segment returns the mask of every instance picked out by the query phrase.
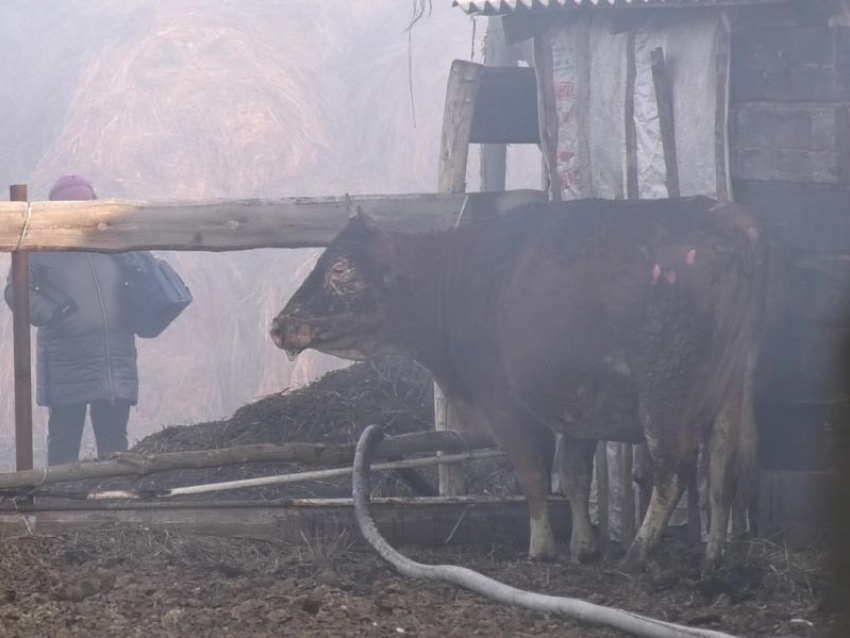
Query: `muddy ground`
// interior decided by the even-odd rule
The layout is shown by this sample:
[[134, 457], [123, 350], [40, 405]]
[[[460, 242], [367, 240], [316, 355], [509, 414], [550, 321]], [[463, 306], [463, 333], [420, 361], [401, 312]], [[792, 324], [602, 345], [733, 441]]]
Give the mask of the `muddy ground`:
[[[54, 537], [19, 536], [0, 540], [0, 637], [100, 637], [353, 636], [478, 636], [612, 638], [621, 634], [541, 614], [503, 607], [447, 584], [413, 581], [398, 576], [353, 533], [335, 538], [314, 537], [295, 544], [147, 531], [125, 527], [106, 527]], [[408, 555], [425, 563], [447, 563], [467, 566], [520, 588], [615, 606], [655, 617], [750, 637], [839, 637], [828, 576], [829, 555], [823, 551], [792, 552], [766, 539], [739, 543], [722, 571], [708, 575], [700, 572], [698, 551], [687, 547], [672, 529], [664, 545], [642, 572], [625, 571], [617, 560], [618, 548], [599, 564], [533, 564], [525, 559], [525, 547], [496, 545], [484, 538], [475, 547], [403, 548]], [[333, 372], [308, 388], [267, 398], [239, 410], [230, 420], [165, 429], [137, 445], [139, 451], [207, 449], [245, 443], [297, 441], [354, 441], [365, 426], [375, 422], [395, 434], [431, 427], [431, 381], [422, 369], [391, 359]], [[165, 487], [298, 470], [297, 466], [267, 464], [162, 474], [137, 481], [115, 480], [99, 486]], [[350, 482], [344, 480], [241, 491], [227, 497], [263, 499], [349, 495]], [[503, 461], [494, 459], [468, 469], [473, 494], [516, 494], [516, 480]], [[398, 476], [374, 481], [375, 495], [410, 494], [410, 488]], [[80, 483], [59, 487], [80, 491]], [[434, 484], [433, 471], [422, 476]]]
[[[433, 637], [452, 636], [612, 638], [621, 634], [546, 615], [497, 605], [447, 584], [408, 580], [399, 576], [355, 538], [316, 539], [296, 545], [109, 528], [52, 538], [22, 537], [2, 540], [0, 553], [0, 637], [137, 637], [406, 636]], [[710, 578], [699, 573], [698, 556], [670, 541], [643, 573], [626, 573], [612, 558], [596, 565], [531, 564], [520, 547], [490, 547], [484, 539], [476, 548], [406, 549], [407, 554], [423, 562], [465, 565], [520, 588], [589, 600], [679, 622], [751, 637], [793, 636], [827, 638], [836, 619], [829, 609], [829, 588], [824, 576], [822, 554], [787, 554], [781, 548], [762, 541], [741, 546], [732, 566]]]

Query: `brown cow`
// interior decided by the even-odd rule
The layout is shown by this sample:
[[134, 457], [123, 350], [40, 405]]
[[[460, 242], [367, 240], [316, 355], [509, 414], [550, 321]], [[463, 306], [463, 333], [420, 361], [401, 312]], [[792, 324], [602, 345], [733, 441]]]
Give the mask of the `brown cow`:
[[578, 561], [596, 552], [588, 510], [589, 487], [596, 440], [647, 442], [652, 457], [654, 486], [648, 513], [629, 552], [629, 558], [643, 560], [660, 535], [683, 492], [701, 440], [708, 439], [711, 522], [706, 557], [711, 564], [720, 557], [726, 537], [728, 514], [741, 468], [753, 468], [756, 439], [751, 394], [763, 306], [765, 262], [758, 227], [750, 213], [740, 205], [719, 205], [706, 197], [655, 201], [587, 200], [522, 207], [494, 220], [429, 234], [385, 233], [360, 211], [323, 254], [313, 271], [272, 324], [271, 334], [277, 345], [293, 354], [309, 348], [353, 360], [386, 353], [405, 353], [427, 367], [465, 423], [489, 430], [514, 463], [531, 515], [531, 557], [549, 557], [555, 550], [546, 501], [549, 483], [545, 454], [538, 443], [543, 426], [564, 435], [561, 482], [572, 509], [571, 558]]

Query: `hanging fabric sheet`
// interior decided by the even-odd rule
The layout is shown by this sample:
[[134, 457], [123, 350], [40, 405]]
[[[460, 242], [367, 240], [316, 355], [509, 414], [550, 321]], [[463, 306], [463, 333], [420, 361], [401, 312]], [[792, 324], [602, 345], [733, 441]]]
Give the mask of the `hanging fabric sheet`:
[[[536, 65], [541, 107], [541, 137], [552, 180], [553, 199], [571, 199], [591, 197], [621, 198], [625, 196], [626, 154], [625, 105], [627, 90], [627, 33], [612, 33], [606, 16], [586, 16], [541, 36], [542, 45], [536, 48], [551, 57], [547, 63]], [[672, 96], [675, 137], [681, 195], [717, 195], [717, 154], [726, 152], [718, 143], [716, 121], [718, 83], [717, 52], [719, 30], [725, 28], [718, 13], [675, 22], [649, 21], [635, 33], [636, 75], [634, 89], [634, 120], [637, 142], [638, 195], [642, 198], [667, 198], [665, 183], [666, 173], [650, 59], [651, 51], [660, 46], [664, 51]]]

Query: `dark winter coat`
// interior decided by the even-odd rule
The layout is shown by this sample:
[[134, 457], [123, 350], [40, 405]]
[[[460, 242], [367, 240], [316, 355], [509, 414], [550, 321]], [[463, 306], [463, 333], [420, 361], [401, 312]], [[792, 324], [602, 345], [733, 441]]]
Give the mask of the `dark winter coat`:
[[[116, 257], [108, 254], [74, 252], [54, 253], [30, 253], [30, 322], [37, 327], [37, 404], [51, 406], [119, 399], [137, 403], [138, 391], [135, 338], [121, 269]], [[12, 306], [12, 287], [10, 279], [6, 284], [5, 299]]]

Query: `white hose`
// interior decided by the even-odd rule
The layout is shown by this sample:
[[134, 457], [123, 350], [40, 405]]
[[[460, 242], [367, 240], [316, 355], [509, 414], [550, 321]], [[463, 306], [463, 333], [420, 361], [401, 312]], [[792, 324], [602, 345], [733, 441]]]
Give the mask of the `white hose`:
[[735, 638], [727, 633], [684, 626], [658, 620], [622, 610], [594, 604], [577, 599], [538, 594], [511, 587], [466, 568], [448, 565], [426, 565], [410, 560], [393, 549], [380, 534], [369, 512], [370, 491], [369, 486], [369, 472], [372, 448], [384, 435], [378, 426], [369, 426], [360, 437], [356, 449], [353, 466], [353, 498], [356, 518], [362, 534], [383, 559], [388, 562], [403, 575], [414, 578], [447, 581], [501, 603], [520, 606], [532, 610], [563, 615], [584, 622], [611, 627], [633, 635], [649, 638]]

